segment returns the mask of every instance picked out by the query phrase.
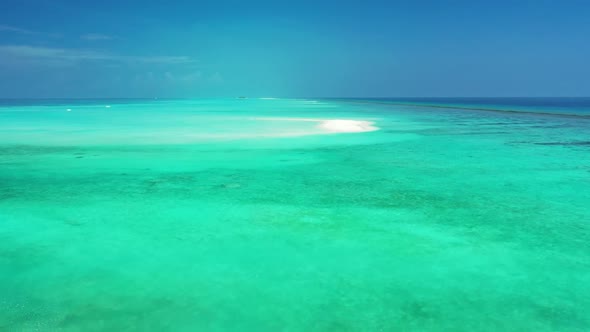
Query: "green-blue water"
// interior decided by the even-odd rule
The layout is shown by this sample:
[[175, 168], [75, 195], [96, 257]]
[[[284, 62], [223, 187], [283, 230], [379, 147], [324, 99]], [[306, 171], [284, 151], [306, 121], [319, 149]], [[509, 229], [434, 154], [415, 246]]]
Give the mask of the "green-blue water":
[[[590, 119], [585, 116], [564, 116], [391, 105], [366, 100], [243, 100], [92, 101], [4, 102], [0, 110], [0, 331], [583, 331], [590, 330]], [[379, 131], [326, 134], [312, 121], [284, 121], [291, 118], [373, 120]]]

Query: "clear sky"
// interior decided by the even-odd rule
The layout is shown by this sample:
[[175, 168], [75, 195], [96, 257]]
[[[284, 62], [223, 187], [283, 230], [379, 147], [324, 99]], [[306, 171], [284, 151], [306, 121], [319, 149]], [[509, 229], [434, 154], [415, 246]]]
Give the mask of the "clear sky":
[[58, 0], [0, 0], [0, 97], [186, 97], [253, 96], [308, 97], [487, 96], [590, 96], [590, 1], [586, 0], [406, 1], [242, 1]]

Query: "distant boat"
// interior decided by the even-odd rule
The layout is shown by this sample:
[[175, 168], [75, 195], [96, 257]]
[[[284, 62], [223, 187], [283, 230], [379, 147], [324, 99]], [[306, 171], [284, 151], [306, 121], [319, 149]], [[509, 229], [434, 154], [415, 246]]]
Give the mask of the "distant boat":
[[238, 99], [246, 99], [249, 97], [243, 96], [239, 96]]

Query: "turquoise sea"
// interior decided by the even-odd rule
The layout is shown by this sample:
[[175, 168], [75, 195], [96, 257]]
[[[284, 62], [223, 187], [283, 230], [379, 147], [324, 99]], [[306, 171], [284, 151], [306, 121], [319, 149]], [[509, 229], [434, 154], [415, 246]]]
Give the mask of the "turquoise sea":
[[590, 331], [590, 98], [518, 99], [245, 99], [156, 100], [0, 100], [0, 331], [528, 331]]

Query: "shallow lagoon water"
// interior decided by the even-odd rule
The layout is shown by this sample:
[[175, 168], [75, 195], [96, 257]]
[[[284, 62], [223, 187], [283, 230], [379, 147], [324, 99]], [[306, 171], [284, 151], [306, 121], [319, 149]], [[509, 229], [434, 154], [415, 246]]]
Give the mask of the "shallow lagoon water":
[[[588, 331], [590, 326], [590, 118], [536, 114], [489, 112], [329, 100], [244, 100], [105, 101], [7, 105], [0, 112], [0, 329], [10, 331], [568, 331]], [[258, 118], [347, 119], [373, 121], [381, 130], [361, 133], [327, 133], [307, 121], [262, 121]]]

